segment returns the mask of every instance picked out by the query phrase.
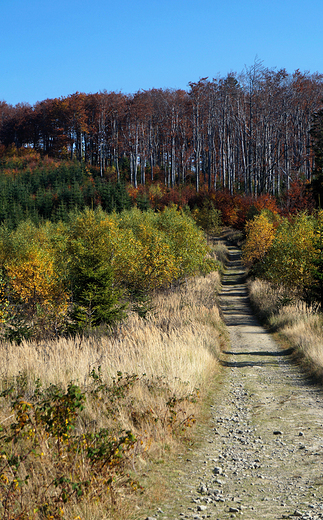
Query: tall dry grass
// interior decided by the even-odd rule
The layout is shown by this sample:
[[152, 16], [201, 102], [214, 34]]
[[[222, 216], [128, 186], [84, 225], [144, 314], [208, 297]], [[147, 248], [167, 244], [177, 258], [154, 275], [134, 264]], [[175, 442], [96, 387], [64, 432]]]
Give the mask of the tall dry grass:
[[[216, 301], [220, 286], [220, 273], [214, 272], [206, 276], [190, 279], [177, 288], [158, 294], [152, 301], [153, 310], [144, 320], [133, 313], [114, 335], [93, 334], [90, 338], [61, 338], [56, 341], [39, 343], [25, 342], [19, 345], [0, 343], [0, 391], [8, 387], [8, 382], [19, 384], [21, 377], [27, 382], [26, 395], [33, 395], [36, 380], [40, 379], [44, 389], [51, 384], [60, 384], [66, 389], [71, 381], [85, 389], [91, 385], [90, 371], [100, 369], [103, 381], [109, 383], [118, 372], [131, 375], [137, 374], [138, 378], [125, 397], [120, 398], [114, 414], [105, 413], [105, 401], [92, 402], [89, 398], [76, 426], [76, 433], [81, 435], [104, 428], [114, 431], [131, 430], [138, 439], [129, 462], [129, 471], [138, 476], [147, 463], [147, 453], [152, 457], [158, 457], [164, 452], [166, 444], [170, 448], [176, 446], [178, 433], [183, 420], [187, 426], [193, 422], [189, 419], [197, 415], [199, 405], [186, 398], [198, 389], [201, 394], [207, 393], [211, 380], [218, 368], [217, 358], [221, 348], [223, 328]], [[62, 518], [78, 518], [85, 520], [116, 518], [125, 519], [131, 517], [134, 499], [123, 486], [121, 478], [120, 485], [114, 483], [114, 495], [107, 493], [105, 499], [94, 503], [83, 500], [79, 503], [67, 504], [61, 509], [65, 512]], [[43, 459], [35, 459], [33, 472], [23, 497], [31, 511], [39, 497], [39, 490], [55, 478], [58, 462], [46, 445], [43, 450]], [[14, 414], [9, 405], [9, 400], [0, 398], [0, 425], [7, 427], [14, 418]], [[166, 401], [174, 395], [176, 402], [173, 409]], [[79, 464], [76, 454], [74, 464]], [[89, 470], [84, 465], [84, 474]]]
[[202, 389], [206, 385], [208, 378], [215, 369], [217, 364], [216, 358], [220, 348], [219, 331], [221, 321], [216, 303], [216, 297], [220, 284], [219, 274], [214, 272], [205, 277], [199, 277], [189, 280], [177, 289], [157, 295], [152, 302], [153, 311], [144, 320], [133, 312], [114, 335], [93, 334], [90, 338], [61, 338], [55, 341], [37, 343], [24, 341], [19, 345], [7, 343], [0, 343], [0, 384], [20, 373], [25, 373], [31, 387], [38, 377], [44, 385], [61, 383], [65, 388], [71, 380], [81, 385], [85, 383], [92, 368], [101, 366], [102, 373], [108, 378], [119, 372], [164, 376], [177, 392], [180, 387], [177, 380], [186, 381], [190, 390], [198, 386]]
[[214, 240], [213, 250], [215, 257], [220, 263], [223, 268], [228, 262], [229, 260], [229, 251], [226, 245], [220, 240], [216, 241]]
[[257, 279], [249, 283], [249, 293], [251, 302], [261, 319], [273, 330], [278, 332], [283, 338], [287, 339], [294, 352], [294, 357], [301, 362], [307, 370], [309, 374], [319, 379], [323, 382], [323, 317], [316, 306], [310, 306], [297, 299], [293, 293], [281, 287], [274, 286], [267, 282]]

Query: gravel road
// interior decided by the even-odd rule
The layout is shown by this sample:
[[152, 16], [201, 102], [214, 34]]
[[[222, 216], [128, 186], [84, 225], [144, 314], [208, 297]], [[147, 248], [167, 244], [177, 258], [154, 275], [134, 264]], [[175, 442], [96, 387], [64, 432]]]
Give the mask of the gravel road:
[[229, 350], [224, 352], [222, 358], [223, 372], [211, 406], [209, 425], [201, 427], [201, 439], [198, 447], [182, 455], [180, 467], [173, 471], [174, 492], [173, 499], [149, 518], [176, 520], [185, 518], [198, 520], [209, 519], [245, 518], [249, 520], [290, 518], [313, 519], [323, 519], [323, 398], [322, 389], [309, 383], [298, 368], [290, 361], [288, 352], [280, 349], [265, 329], [260, 326], [250, 310], [240, 259], [240, 252], [232, 246], [230, 250], [230, 263], [223, 280], [223, 291], [221, 295], [221, 307], [230, 335], [231, 344]]

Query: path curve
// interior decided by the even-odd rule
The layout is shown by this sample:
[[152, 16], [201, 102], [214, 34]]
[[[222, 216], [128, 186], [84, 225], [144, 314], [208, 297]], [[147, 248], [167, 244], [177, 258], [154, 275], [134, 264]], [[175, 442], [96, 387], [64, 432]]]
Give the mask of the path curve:
[[323, 394], [320, 388], [310, 384], [298, 368], [292, 364], [287, 351], [281, 350], [265, 329], [259, 325], [250, 308], [238, 249], [230, 245], [230, 262], [223, 280], [223, 290], [221, 296], [221, 309], [230, 334], [230, 349], [224, 352], [221, 360], [224, 374], [211, 406], [211, 423], [201, 431], [202, 439], [198, 449], [190, 451], [189, 457], [184, 455], [184, 471], [179, 470], [175, 479], [174, 500], [155, 516], [169, 520], [190, 519], [223, 519], [239, 517], [250, 520], [290, 518], [313, 519], [323, 519]]

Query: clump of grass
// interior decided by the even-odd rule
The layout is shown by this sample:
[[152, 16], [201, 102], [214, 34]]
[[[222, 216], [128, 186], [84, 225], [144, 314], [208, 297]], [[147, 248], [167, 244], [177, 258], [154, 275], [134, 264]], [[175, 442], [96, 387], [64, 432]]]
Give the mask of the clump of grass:
[[155, 375], [163, 376], [176, 388], [178, 376], [184, 381], [189, 381], [190, 388], [201, 387], [207, 378], [208, 366], [213, 370], [217, 363], [216, 356], [219, 351], [219, 334], [216, 329], [221, 322], [215, 298], [220, 287], [220, 278], [216, 271], [206, 276], [188, 280], [176, 289], [159, 293], [152, 301], [153, 311], [147, 314], [146, 319], [141, 318], [135, 313], [131, 314], [125, 324], [121, 325], [115, 333], [110, 335], [92, 335], [86, 338], [61, 338], [57, 340], [38, 343], [24, 341], [19, 346], [0, 342], [0, 356], [3, 361], [0, 374], [0, 381], [13, 377], [21, 371], [27, 374], [28, 384], [33, 386], [35, 379], [40, 378], [43, 384], [59, 383], [66, 387], [70, 380], [84, 384], [91, 368], [100, 365], [106, 376], [113, 376], [119, 371], [130, 373], [146, 373], [148, 377]]
[[271, 330], [278, 332], [280, 336], [284, 338], [288, 341], [288, 345], [293, 349], [294, 358], [300, 362], [310, 375], [323, 382], [323, 351], [322, 347], [323, 335], [323, 319], [322, 314], [318, 312], [318, 306], [308, 305], [304, 302], [297, 299], [294, 292], [281, 287], [275, 286], [267, 282], [257, 279], [249, 282], [249, 292], [251, 303], [259, 316]]
[[217, 242], [219, 243], [215, 244], [213, 248], [216, 258], [221, 264], [223, 268], [228, 263], [229, 257], [229, 251], [226, 245], [222, 242]]
[[110, 336], [94, 334], [86, 338], [61, 338], [55, 341], [41, 343], [23, 342], [19, 345], [0, 343], [1, 375], [0, 423], [1, 427], [0, 494], [0, 517], [9, 520], [32, 517], [36, 520], [50, 518], [91, 520], [109, 518], [130, 518], [130, 513], [126, 506], [128, 498], [141, 483], [137, 482], [140, 470], [147, 462], [147, 457], [157, 457], [164, 445], [175, 446], [184, 433], [196, 420], [199, 396], [207, 393], [209, 380], [218, 368], [217, 356], [221, 347], [221, 322], [216, 300], [220, 284], [219, 273], [213, 272], [206, 276], [188, 280], [179, 287], [157, 294], [152, 302], [153, 311], [147, 313], [146, 320], [130, 313], [129, 320]]
[[263, 280], [257, 279], [252, 279], [248, 284], [250, 299], [251, 303], [260, 319], [264, 320], [266, 322], [273, 320], [270, 325], [275, 326], [274, 322], [278, 312], [288, 304], [296, 302], [295, 296], [293, 293], [282, 286], [277, 286]]

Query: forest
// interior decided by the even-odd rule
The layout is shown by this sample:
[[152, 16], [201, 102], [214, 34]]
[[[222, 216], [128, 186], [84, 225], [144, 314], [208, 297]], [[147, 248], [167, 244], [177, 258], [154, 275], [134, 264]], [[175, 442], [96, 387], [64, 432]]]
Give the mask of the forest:
[[4, 360], [0, 380], [0, 517], [9, 520], [68, 520], [101, 520], [105, 518], [129, 520], [159, 501], [152, 491], [163, 487], [157, 467], [183, 447], [193, 446], [195, 437], [189, 431], [196, 421], [204, 421], [202, 409], [210, 392], [210, 382], [219, 369], [220, 352], [228, 346], [228, 339], [218, 306], [222, 274], [230, 252], [217, 238], [223, 230], [242, 246], [242, 259], [247, 270], [250, 298], [255, 310], [273, 331], [280, 330], [310, 366], [322, 367], [323, 245], [323, 75], [269, 70], [257, 62], [241, 74], [231, 73], [224, 78], [204, 79], [189, 84], [189, 91], [153, 89], [126, 95], [119, 92], [75, 93], [65, 97], [12, 106], [0, 101], [0, 357]]
[[[106, 91], [94, 94], [76, 93], [64, 98], [43, 100], [33, 105], [19, 104], [14, 107], [2, 102], [0, 106], [0, 270], [0, 314], [2, 338], [18, 342], [28, 338], [53, 337], [89, 331], [103, 323], [112, 325], [123, 320], [127, 306], [143, 315], [148, 312], [151, 294], [182, 282], [187, 276], [219, 268], [215, 260], [210, 258], [205, 236], [218, 232], [222, 225], [242, 230], [247, 238], [245, 260], [260, 276], [269, 278], [269, 268], [264, 268], [264, 256], [277, 230], [285, 221], [287, 242], [297, 218], [303, 218], [313, 226], [313, 242], [305, 278], [300, 281], [293, 267], [291, 278], [301, 290], [299, 296], [322, 302], [319, 260], [322, 248], [316, 237], [321, 233], [315, 208], [320, 207], [322, 187], [323, 145], [323, 75], [266, 69], [257, 61], [241, 74], [229, 73], [226, 78], [204, 79], [189, 84], [189, 91], [153, 89], [129, 95]], [[284, 251], [280, 243], [276, 251]], [[268, 265], [276, 264], [273, 258]]]
[[297, 71], [291, 74], [285, 70], [265, 69], [258, 60], [253, 65], [242, 72], [212, 79], [205, 78], [189, 83], [188, 90], [154, 89], [128, 94], [118, 92], [76, 93], [64, 97], [39, 101], [34, 106], [24, 103], [12, 106], [4, 101], [0, 103], [0, 143], [8, 148], [13, 142], [16, 148], [29, 147], [44, 156], [57, 160], [73, 160], [97, 169], [99, 176], [129, 183], [135, 187], [156, 181], [170, 188], [180, 185], [193, 185], [198, 192], [203, 187], [253, 196], [268, 194], [280, 197], [297, 180], [311, 181], [314, 164], [314, 153], [312, 148], [310, 131], [313, 124], [313, 116], [322, 108], [323, 88], [323, 75]]

